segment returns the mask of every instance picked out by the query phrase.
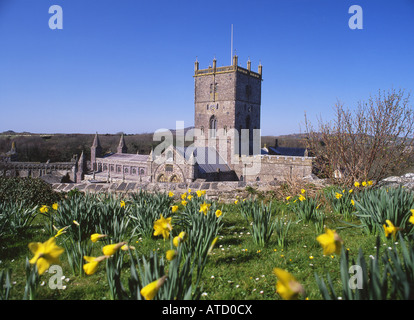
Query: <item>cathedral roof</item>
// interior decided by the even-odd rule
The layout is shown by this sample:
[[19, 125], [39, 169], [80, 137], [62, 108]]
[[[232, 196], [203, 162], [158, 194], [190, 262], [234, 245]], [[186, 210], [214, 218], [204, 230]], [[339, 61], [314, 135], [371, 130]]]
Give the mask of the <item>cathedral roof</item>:
[[140, 162], [144, 162], [148, 160], [148, 155], [136, 154], [118, 153], [114, 153], [104, 157], [107, 159], [108, 159], [116, 161], [127, 161]]
[[216, 172], [219, 170], [223, 172], [231, 171], [230, 167], [228, 166], [226, 162], [219, 154], [215, 148], [209, 147], [176, 147], [176, 149], [188, 162], [192, 154], [194, 154], [195, 160], [198, 166], [201, 173], [207, 173]]

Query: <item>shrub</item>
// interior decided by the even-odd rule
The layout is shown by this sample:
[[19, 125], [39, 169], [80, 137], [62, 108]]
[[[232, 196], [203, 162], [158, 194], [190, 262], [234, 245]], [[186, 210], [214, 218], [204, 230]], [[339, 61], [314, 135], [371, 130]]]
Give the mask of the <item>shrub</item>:
[[38, 178], [0, 177], [0, 202], [18, 202], [25, 201], [27, 205], [35, 206], [38, 205], [50, 205], [62, 199], [62, 195], [54, 191], [50, 185]]

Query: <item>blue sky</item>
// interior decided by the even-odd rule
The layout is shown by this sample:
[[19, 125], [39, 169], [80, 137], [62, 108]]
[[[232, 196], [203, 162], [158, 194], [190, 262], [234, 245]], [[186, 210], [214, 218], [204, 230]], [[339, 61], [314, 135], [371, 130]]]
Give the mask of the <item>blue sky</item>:
[[[174, 128], [176, 121], [184, 121], [185, 127], [194, 125], [194, 62], [197, 56], [201, 68], [207, 68], [215, 56], [218, 66], [230, 65], [231, 55], [231, 24], [234, 24], [234, 44], [241, 66], [245, 67], [249, 56], [256, 71], [260, 60], [263, 68], [261, 128], [263, 135], [279, 135], [304, 132], [304, 112], [314, 124], [318, 115], [327, 121], [333, 118], [333, 108], [338, 99], [350, 108], [354, 108], [358, 101], [366, 100], [380, 90], [405, 89], [408, 94], [414, 87], [414, 0], [333, 0], [212, 1], [69, 0], [0, 0], [0, 130], [28, 131], [38, 133], [137, 133], [150, 132], [162, 128]], [[352, 15], [347, 11], [351, 5], [359, 5], [363, 10], [363, 30], [350, 30], [348, 22]], [[49, 8], [53, 5], [60, 5], [63, 10], [63, 30], [49, 29]]]

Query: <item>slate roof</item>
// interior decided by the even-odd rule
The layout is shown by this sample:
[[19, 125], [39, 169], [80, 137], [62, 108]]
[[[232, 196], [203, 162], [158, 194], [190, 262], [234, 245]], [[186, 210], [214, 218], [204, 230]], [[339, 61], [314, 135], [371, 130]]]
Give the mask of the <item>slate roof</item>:
[[218, 169], [223, 172], [231, 171], [230, 167], [228, 166], [226, 162], [219, 154], [215, 148], [207, 147], [176, 147], [177, 152], [178, 152], [188, 161], [189, 161], [192, 153], [194, 153], [195, 160], [199, 168], [200, 173], [208, 173], [217, 172]]
[[150, 155], [135, 154], [119, 153], [112, 153], [114, 154], [106, 155], [104, 158], [112, 160], [130, 161], [137, 162], [144, 162], [148, 160], [148, 156]]
[[271, 154], [273, 154], [285, 156], [298, 156], [303, 157], [306, 149], [304, 148], [299, 148], [281, 147], [268, 147], [270, 155]]

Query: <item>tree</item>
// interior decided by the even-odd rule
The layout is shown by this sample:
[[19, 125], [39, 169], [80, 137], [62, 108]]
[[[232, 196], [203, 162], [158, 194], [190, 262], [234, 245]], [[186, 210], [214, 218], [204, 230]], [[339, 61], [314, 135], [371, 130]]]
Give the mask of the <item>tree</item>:
[[305, 123], [308, 140], [308, 150], [316, 157], [315, 166], [318, 173], [341, 184], [350, 185], [355, 181], [379, 181], [397, 169], [401, 170], [409, 166], [409, 159], [413, 152], [414, 115], [413, 111], [409, 106], [409, 94], [405, 94], [404, 90], [397, 91], [393, 89], [386, 92], [380, 92], [374, 97], [370, 96], [368, 102], [359, 102], [357, 108], [352, 112], [344, 107], [339, 101], [335, 106], [335, 118], [333, 122], [324, 123], [320, 117], [318, 121], [318, 131], [314, 130], [312, 125], [307, 119], [305, 113]]

